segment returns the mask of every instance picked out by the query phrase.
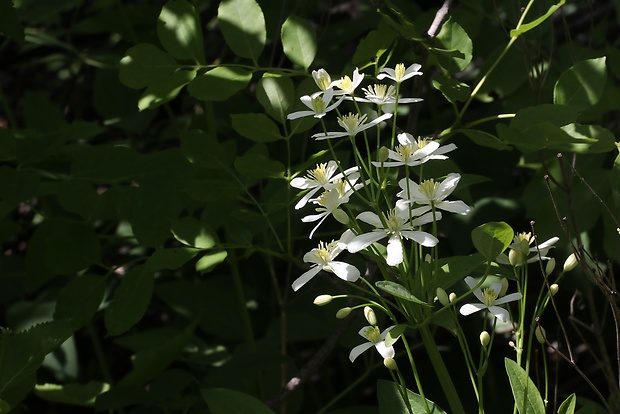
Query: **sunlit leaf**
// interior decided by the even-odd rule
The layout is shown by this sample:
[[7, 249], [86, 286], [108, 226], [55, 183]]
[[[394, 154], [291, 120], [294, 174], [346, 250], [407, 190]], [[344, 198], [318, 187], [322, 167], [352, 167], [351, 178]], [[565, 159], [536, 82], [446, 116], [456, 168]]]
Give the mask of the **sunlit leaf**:
[[513, 229], [507, 224], [503, 222], [490, 222], [475, 228], [471, 234], [473, 243], [477, 250], [489, 261], [493, 261], [509, 246], [513, 239], [514, 235]]
[[195, 10], [192, 4], [185, 0], [170, 0], [162, 8], [157, 24], [157, 31], [159, 39], [167, 52], [176, 59], [187, 60], [192, 60], [198, 63], [204, 63], [204, 50], [202, 29], [200, 19]]
[[232, 125], [236, 132], [237, 132], [244, 137], [256, 142], [263, 142], [261, 143], [271, 142], [283, 139], [280, 133], [278, 126], [269, 118], [265, 115], [260, 113], [252, 114], [231, 114]]
[[570, 106], [574, 108], [579, 112], [597, 103], [601, 97], [603, 93], [607, 77], [606, 72], [606, 57], [601, 58], [586, 60], [577, 63], [563, 73], [555, 84], [554, 91], [554, 104]]
[[525, 370], [514, 361], [505, 357], [505, 363], [506, 371], [508, 375], [515, 403], [519, 413], [545, 414], [545, 408], [543, 400], [535, 384], [528, 376]]
[[250, 58], [255, 61], [261, 54], [266, 41], [266, 34], [265, 19], [262, 10], [256, 1], [252, 0], [222, 0], [218, 9], [218, 20], [225, 40], [234, 53], [241, 57]]
[[120, 62], [119, 77], [122, 83], [131, 88], [140, 89], [161, 81], [180, 67], [180, 64], [168, 54], [152, 44], [143, 43], [130, 48]]
[[252, 72], [246, 69], [220, 66], [194, 78], [188, 85], [188, 90], [190, 94], [197, 99], [208, 101], [222, 101], [226, 100], [238, 92], [246, 88], [252, 76]]
[[312, 28], [309, 22], [297, 16], [292, 15], [282, 24], [281, 35], [283, 50], [286, 55], [290, 60], [306, 69], [311, 65], [315, 57], [317, 50], [317, 42], [314, 28]]

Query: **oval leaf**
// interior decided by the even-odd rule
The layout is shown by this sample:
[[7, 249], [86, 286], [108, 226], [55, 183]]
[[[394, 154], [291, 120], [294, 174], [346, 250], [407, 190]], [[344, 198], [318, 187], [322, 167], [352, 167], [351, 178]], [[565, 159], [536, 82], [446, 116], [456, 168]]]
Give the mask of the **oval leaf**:
[[317, 51], [317, 43], [315, 31], [307, 21], [294, 15], [290, 15], [282, 26], [281, 35], [283, 50], [287, 57], [294, 63], [298, 64], [307, 70], [313, 61]]
[[487, 261], [495, 260], [510, 244], [514, 236], [514, 231], [509, 225], [503, 222], [491, 222], [482, 225], [474, 229], [471, 234], [473, 243], [477, 250], [484, 256]]
[[566, 399], [560, 406], [558, 410], [558, 414], [574, 414], [576, 406], [576, 394], [574, 393], [567, 397]]
[[514, 398], [515, 403], [519, 412], [520, 413], [541, 414], [545, 414], [545, 408], [543, 400], [535, 384], [527, 375], [524, 369], [519, 366], [515, 361], [505, 358], [505, 363], [506, 371], [508, 375]]
[[266, 42], [266, 31], [264, 15], [260, 7], [256, 1], [252, 0], [223, 0], [218, 9], [218, 20], [225, 40], [234, 53], [241, 57], [250, 58], [255, 61], [260, 55]]
[[130, 48], [120, 62], [119, 77], [122, 83], [131, 88], [136, 89], [141, 89], [158, 82], [164, 79], [180, 67], [179, 63], [175, 61], [172, 57], [154, 45], [143, 43]]
[[579, 111], [583, 110], [596, 104], [602, 95], [605, 87], [606, 77], [605, 57], [587, 60], [577, 63], [563, 73], [555, 84], [554, 91], [554, 104], [572, 106]]
[[54, 320], [71, 319], [72, 330], [76, 330], [87, 324], [98, 309], [106, 290], [105, 277], [89, 274], [78, 276], [70, 282], [59, 292], [54, 315]]
[[252, 396], [238, 391], [221, 388], [210, 388], [201, 390], [202, 397], [209, 407], [212, 414], [245, 414], [249, 413], [258, 414], [274, 414], [272, 410], [259, 400]]
[[184, 0], [171, 0], [164, 5], [159, 16], [157, 24], [157, 33], [160, 40], [166, 51], [172, 56], [178, 59], [187, 60], [192, 60], [198, 63], [204, 63], [204, 51], [202, 30], [200, 20], [192, 4]]
[[224, 67], [217, 67], [195, 78], [189, 83], [188, 88], [189, 93], [197, 99], [208, 101], [222, 101], [226, 100], [247, 86], [252, 76], [252, 72], [245, 69]]
[[[411, 414], [401, 396], [399, 387], [395, 382], [384, 380], [379, 380], [377, 386], [377, 393], [380, 410], [380, 414]], [[424, 399], [419, 395], [407, 389], [407, 397], [413, 413], [426, 413], [430, 412], [434, 414], [445, 414], [447, 413], [434, 403], [428, 399]]]
[[269, 115], [270, 115], [281, 123], [285, 123], [287, 114], [289, 113], [294, 104], [295, 98], [295, 94], [293, 82], [287, 77], [281, 77], [265, 74], [258, 83], [256, 90], [257, 99]]
[[412, 294], [403, 286], [397, 283], [389, 281], [379, 281], [375, 283], [378, 288], [399, 298], [426, 306], [430, 307], [432, 306], [423, 301], [419, 299]]
[[139, 266], [130, 270], [124, 275], [122, 280], [115, 292], [112, 300], [105, 311], [104, 320], [108, 334], [113, 336], [122, 334], [127, 331], [132, 327], [142, 318], [149, 304], [153, 290], [154, 278], [153, 272], [145, 266]]
[[269, 118], [263, 114], [258, 113], [256, 114], [235, 114], [231, 115], [232, 125], [236, 132], [237, 132], [244, 137], [256, 142], [266, 143], [267, 142], [274, 142], [283, 138], [277, 125]]

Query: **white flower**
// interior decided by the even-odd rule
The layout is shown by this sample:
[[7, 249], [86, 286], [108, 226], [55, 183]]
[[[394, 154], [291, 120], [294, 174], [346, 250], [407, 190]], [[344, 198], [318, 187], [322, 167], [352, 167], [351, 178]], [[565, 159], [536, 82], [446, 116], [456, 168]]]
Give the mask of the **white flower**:
[[306, 95], [300, 98], [301, 102], [308, 107], [311, 111], [300, 111], [291, 113], [287, 115], [287, 119], [292, 120], [308, 116], [313, 116], [316, 118], [321, 118], [326, 115], [326, 113], [337, 107], [342, 101], [342, 99], [337, 100], [334, 104], [329, 105], [334, 94], [333, 89], [328, 89], [321, 95], [316, 95], [312, 96]]
[[360, 85], [364, 77], [364, 73], [360, 74], [358, 68], [356, 68], [353, 73], [353, 81], [346, 75], [338, 81], [333, 82], [333, 86], [334, 86], [341, 90], [335, 92], [335, 95], [352, 95], [357, 87]]
[[[381, 106], [396, 103], [396, 88], [392, 85], [389, 86], [384, 84], [376, 84], [363, 89], [366, 98], [354, 98], [356, 101], [361, 102], [373, 103], [381, 107]], [[422, 101], [424, 100], [421, 98], [399, 98], [397, 102], [401, 104], [414, 103]]]
[[[550, 258], [545, 256], [548, 252], [559, 239], [558, 237], [553, 237], [537, 246], [529, 247], [536, 239], [529, 233], [524, 233], [517, 233], [514, 237], [513, 242], [509, 247], [509, 253], [512, 257], [512, 261], [507, 255], [503, 253], [496, 258], [496, 262], [502, 264], [510, 264], [517, 266], [538, 261], [539, 259], [546, 260]], [[528, 258], [528, 256], [533, 253], [533, 255]], [[540, 252], [540, 258], [538, 253], [538, 252]]]
[[[336, 173], [338, 170], [338, 165], [336, 161], [330, 160], [327, 164], [323, 163], [317, 165], [315, 169], [307, 171], [306, 177], [297, 177], [292, 180], [290, 184], [292, 187], [304, 190], [311, 189], [295, 204], [295, 209], [299, 209], [306, 205], [307, 203], [316, 193], [319, 189], [329, 190], [338, 186], [339, 184], [337, 181], [343, 178], [343, 173]], [[358, 167], [357, 166], [348, 169], [344, 171], [344, 176], [348, 177], [349, 181], [359, 178], [359, 173], [357, 173]]]
[[453, 192], [462, 176], [456, 173], [451, 173], [441, 182], [436, 182], [432, 179], [426, 180], [419, 184], [419, 185], [410, 179], [404, 178], [399, 181], [399, 186], [403, 190], [396, 195], [404, 200], [398, 200], [397, 205], [402, 209], [404, 204], [419, 204], [423, 206], [411, 212], [414, 215], [419, 215], [431, 210], [433, 206], [438, 209], [460, 214], [466, 214], [470, 211], [470, 207], [462, 201], [444, 201]]
[[449, 144], [445, 146], [440, 146], [439, 142], [424, 138], [414, 139], [412, 135], [407, 133], [402, 133], [397, 136], [400, 145], [393, 150], [388, 150], [388, 158], [395, 161], [379, 162], [372, 162], [373, 165], [379, 167], [379, 166], [392, 167], [405, 165], [410, 166], [416, 166], [424, 163], [432, 159], [437, 159], [442, 160], [448, 158], [444, 154], [452, 151], [457, 148], [455, 144]]
[[395, 82], [400, 83], [414, 76], [422, 75], [422, 72], [418, 71], [421, 69], [421, 65], [415, 63], [411, 65], [405, 70], [404, 64], [400, 63], [395, 66], [395, 69], [387, 68], [383, 68], [377, 76], [377, 80], [381, 80], [387, 77], [388, 78], [395, 81]]
[[[497, 306], [503, 304], [514, 301], [520, 300], [522, 297], [522, 293], [514, 293], [498, 298], [502, 288], [501, 283], [497, 282], [493, 282], [486, 289], [476, 288], [473, 292], [476, 297], [481, 303], [464, 304], [460, 309], [460, 313], [465, 316], [469, 315], [484, 309], [488, 309], [494, 316], [504, 323], [509, 320], [509, 314], [507, 310], [501, 307]], [[474, 289], [478, 285], [474, 278], [467, 276], [465, 280], [470, 289]]]
[[347, 136], [354, 137], [359, 133], [376, 125], [384, 120], [392, 117], [392, 113], [387, 113], [374, 119], [373, 121], [366, 123], [367, 118], [366, 114], [361, 115], [357, 113], [356, 114], [350, 113], [347, 115], [338, 116], [338, 122], [341, 127], [345, 129], [345, 132], [331, 132], [314, 134], [312, 137], [318, 140], [337, 138]]
[[353, 348], [350, 353], [349, 358], [352, 363], [355, 359], [364, 352], [374, 346], [384, 359], [387, 358], [393, 358], [395, 354], [393, 346], [386, 346], [385, 342], [388, 332], [396, 326], [387, 327], [383, 332], [380, 332], [378, 327], [374, 326], [367, 326], [360, 329], [359, 334], [361, 336], [368, 341]]
[[[385, 228], [378, 215], [372, 212], [363, 212], [358, 215], [357, 219], [375, 227], [373, 231], [359, 235], [349, 242], [348, 247], [349, 252], [354, 253], [361, 251], [373, 243], [389, 236], [387, 248], [387, 256], [386, 261], [389, 266], [396, 266], [403, 262], [403, 250], [402, 239], [404, 238], [412, 240], [426, 247], [433, 247], [438, 243], [438, 239], [426, 232], [414, 230], [415, 227], [428, 223], [432, 221], [432, 213], [424, 215], [409, 222], [409, 218], [397, 210], [392, 210], [387, 216], [383, 213], [383, 219], [386, 224]], [[441, 213], [439, 212], [435, 213], [436, 219], [441, 218]]]
[[354, 282], [359, 278], [360, 274], [359, 270], [352, 265], [339, 261], [334, 260], [342, 251], [346, 249], [347, 244], [355, 235], [348, 229], [341, 237], [340, 241], [333, 241], [327, 245], [322, 242], [319, 243], [318, 247], [313, 249], [304, 255], [303, 261], [307, 263], [312, 263], [313, 265], [309, 270], [304, 273], [292, 283], [292, 288], [295, 292], [309, 281], [322, 270], [333, 273], [341, 279], [350, 282]]
[[312, 71], [312, 75], [315, 82], [321, 91], [325, 91], [332, 87], [332, 83], [331, 78], [328, 72], [322, 68], [321, 69]]

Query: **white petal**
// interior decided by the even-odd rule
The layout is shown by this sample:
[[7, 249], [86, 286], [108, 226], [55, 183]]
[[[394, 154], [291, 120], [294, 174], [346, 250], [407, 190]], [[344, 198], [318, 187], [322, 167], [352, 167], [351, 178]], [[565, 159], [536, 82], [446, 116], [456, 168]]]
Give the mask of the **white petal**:
[[[554, 237], [538, 245], [538, 249], [541, 250], [550, 248], [553, 245], [558, 241], [559, 241], [559, 238], [558, 237]], [[536, 250], [535, 246], [532, 250], [531, 248], [530, 251], [534, 250], [535, 252]]]
[[389, 346], [389, 347], [386, 346], [384, 341], [382, 341], [375, 344], [375, 346], [376, 350], [381, 354], [383, 358], [393, 358], [395, 354], [395, 352], [393, 346]]
[[370, 212], [366, 211], [368, 212], [363, 212], [359, 214], [356, 218], [357, 219], [378, 228], [383, 228], [383, 226], [380, 219], [376, 213]]
[[306, 284], [309, 281], [317, 274], [318, 274], [322, 267], [318, 266], [314, 266], [304, 273], [292, 283], [292, 288], [295, 292], [296, 291]]
[[408, 133], [401, 133], [397, 135], [397, 138], [400, 144], [404, 146], [408, 145], [414, 142], [415, 142], [414, 136]]
[[442, 200], [452, 193], [456, 188], [461, 178], [460, 174], [454, 173], [450, 173], [441, 183], [438, 188], [437, 194], [438, 194], [437, 200]]
[[360, 274], [359, 270], [355, 266], [342, 262], [337, 261], [333, 261], [329, 263], [329, 267], [332, 269], [333, 273], [341, 279], [347, 281], [351, 282], [355, 282], [359, 278]]
[[411, 103], [415, 103], [423, 101], [425, 99], [419, 98], [400, 98], [398, 101], [398, 103], [406, 104]]
[[433, 155], [436, 155], [445, 154], [454, 150], [458, 148], [457, 147], [455, 144], [447, 144], [449, 145], [442, 146], [437, 150], [435, 151]]
[[389, 266], [396, 266], [403, 262], [403, 247], [401, 239], [398, 235], [392, 235], [389, 240], [387, 246], [387, 257], [386, 261]]
[[522, 298], [522, 294], [518, 292], [517, 293], [513, 293], [505, 296], [498, 299], [493, 303], [496, 305], [498, 305], [514, 301], [518, 301]]
[[287, 119], [289, 120], [293, 120], [304, 117], [316, 115], [314, 111], [296, 111], [298, 112], [294, 112], [287, 115]]
[[315, 187], [304, 195], [295, 205], [295, 209], [299, 209], [305, 206], [308, 202], [316, 193], [321, 187]]
[[[433, 222], [435, 220], [441, 220], [442, 216], [441, 212], [435, 210], [434, 216], [432, 211], [429, 212], [411, 221], [412, 227], [416, 227]], [[416, 213], [426, 210], [430, 210], [432, 208], [429, 206], [423, 207], [416, 209]], [[412, 215], [413, 217], [413, 212]]]
[[410, 239], [425, 247], [433, 247], [438, 244], [438, 239], [432, 235], [426, 232], [420, 231], [402, 231], [401, 234], [409, 239]]
[[442, 201], [436, 204], [436, 208], [455, 213], [463, 215], [467, 214], [471, 209], [467, 204], [462, 201], [459, 200], [455, 201]]
[[309, 236], [309, 239], [312, 239], [313, 235], [318, 228], [326, 218], [327, 218], [328, 214], [325, 214], [324, 216], [317, 224], [312, 230]]
[[374, 231], [359, 235], [349, 242], [347, 246], [347, 250], [352, 253], [358, 252], [364, 249], [373, 243], [386, 237], [387, 233]]
[[301, 219], [302, 222], [313, 222], [323, 218], [323, 219], [329, 214], [325, 211], [319, 214], [311, 215], [306, 216]]
[[292, 180], [291, 179], [290, 185], [295, 188], [302, 189], [306, 189], [317, 186], [318, 185], [316, 181], [303, 177], [297, 177]]
[[504, 323], [509, 321], [509, 313], [506, 309], [496, 306], [491, 306], [490, 308], [489, 306], [489, 311], [497, 318]]
[[461, 307], [459, 311], [462, 315], [467, 316], [474, 313], [484, 309], [487, 307], [481, 303], [474, 303], [472, 304], [465, 304]]
[[392, 162], [387, 161], [389, 162], [372, 162], [372, 165], [376, 167], [396, 167], [404, 165], [404, 164], [402, 161]]
[[352, 363], [355, 359], [364, 352], [369, 349], [374, 345], [372, 342], [368, 342], [361, 344], [353, 348], [350, 353], [349, 358]]

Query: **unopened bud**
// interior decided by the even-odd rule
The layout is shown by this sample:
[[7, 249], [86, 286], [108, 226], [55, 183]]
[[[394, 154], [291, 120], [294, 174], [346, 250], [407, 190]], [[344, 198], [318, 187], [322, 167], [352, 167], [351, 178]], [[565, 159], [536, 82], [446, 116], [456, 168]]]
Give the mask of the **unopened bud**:
[[341, 319], [343, 319], [347, 317], [351, 313], [352, 309], [351, 307], [346, 307], [339, 310], [338, 310], [336, 314], [336, 318]]
[[345, 225], [349, 223], [349, 217], [342, 209], [338, 208], [334, 210], [332, 214], [335, 219], [339, 222]]
[[449, 294], [449, 299], [450, 303], [452, 303], [456, 301], [457, 297], [457, 295], [453, 292]]
[[491, 337], [490, 339], [490, 334], [486, 331], [482, 331], [479, 338], [482, 346], [485, 347], [489, 344]]
[[384, 362], [384, 366], [393, 371], [397, 369], [397, 365], [395, 361], [392, 357], [387, 357], [389, 358], [384, 358], [383, 364]]
[[505, 296], [509, 286], [509, 283], [507, 278], [503, 278], [500, 280], [501, 288], [498, 297], [502, 297]]
[[567, 272], [574, 269], [577, 265], [578, 264], [578, 260], [574, 252], [565, 260], [563, 267], [563, 272]]
[[437, 288], [436, 290], [436, 294], [439, 301], [443, 306], [448, 306], [450, 303], [449, 297], [448, 296], [444, 289], [440, 288]]
[[364, 315], [366, 319], [370, 325], [375, 326], [377, 325], [377, 320], [376, 315], [374, 311], [371, 307], [367, 306], [365, 307], [364, 308]]
[[547, 262], [545, 270], [547, 276], [551, 274], [555, 268], [556, 264], [556, 260], [553, 258], [552, 258]]
[[513, 249], [511, 249], [508, 255], [510, 264], [514, 267], [520, 266], [524, 263], [524, 259], [522, 254], [519, 250]]
[[549, 289], [551, 296], [554, 296], [559, 290], [559, 285], [557, 284], [552, 284]]
[[383, 146], [378, 150], [378, 152], [377, 157], [379, 162], [384, 162], [388, 160], [389, 154], [389, 150], [387, 147]]
[[330, 303], [332, 300], [334, 298], [330, 295], [320, 295], [316, 297], [313, 303], [318, 306], [323, 306]]
[[541, 326], [537, 326], [537, 327], [535, 330], [535, 335], [537, 340], [540, 344], [544, 344], [546, 339], [546, 333], [545, 329]]

